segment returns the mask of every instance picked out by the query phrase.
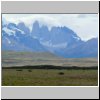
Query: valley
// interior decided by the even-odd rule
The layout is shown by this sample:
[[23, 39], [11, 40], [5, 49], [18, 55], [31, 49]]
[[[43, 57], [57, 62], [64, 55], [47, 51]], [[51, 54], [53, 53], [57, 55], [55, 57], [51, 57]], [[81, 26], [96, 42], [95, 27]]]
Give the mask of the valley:
[[98, 62], [97, 58], [63, 58], [59, 57], [47, 52], [38, 53], [36, 52], [22, 52], [6, 51], [2, 51], [2, 86], [97, 86], [98, 84]]

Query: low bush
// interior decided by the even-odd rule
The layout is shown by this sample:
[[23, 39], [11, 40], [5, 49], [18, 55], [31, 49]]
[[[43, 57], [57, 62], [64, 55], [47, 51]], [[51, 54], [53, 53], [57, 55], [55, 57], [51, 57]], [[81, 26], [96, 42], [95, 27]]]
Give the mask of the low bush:
[[57, 73], [60, 75], [64, 75], [64, 73], [62, 72]]

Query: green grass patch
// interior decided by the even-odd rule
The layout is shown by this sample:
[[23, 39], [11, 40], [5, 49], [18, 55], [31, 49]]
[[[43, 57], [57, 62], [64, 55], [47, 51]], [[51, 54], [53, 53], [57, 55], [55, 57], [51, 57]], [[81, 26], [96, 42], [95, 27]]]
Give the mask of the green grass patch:
[[[92, 70], [94, 69], [86, 70], [81, 70], [83, 69], [75, 70], [66, 70], [50, 69], [52, 70], [44, 69], [33, 69], [29, 70], [27, 69], [23, 69], [23, 71], [16, 71], [16, 69], [2, 69], [2, 86], [97, 86], [98, 84], [98, 70]], [[64, 73], [63, 75], [59, 75], [59, 73], [62, 73], [60, 72]]]

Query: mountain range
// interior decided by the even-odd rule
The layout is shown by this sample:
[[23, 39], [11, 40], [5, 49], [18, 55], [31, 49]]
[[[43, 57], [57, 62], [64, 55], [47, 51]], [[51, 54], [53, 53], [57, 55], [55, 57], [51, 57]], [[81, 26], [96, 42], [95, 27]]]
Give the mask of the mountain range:
[[65, 26], [61, 27], [57, 26], [59, 27], [54, 26], [49, 30], [47, 26], [46, 25], [42, 25], [40, 28], [39, 21], [35, 21], [32, 26], [32, 30], [28, 29], [30, 28], [26, 26], [24, 22], [21, 22], [17, 24], [13, 23], [9, 23], [4, 20], [2, 20], [2, 50], [22, 51], [35, 52], [49, 52], [55, 54], [55, 55], [60, 56], [66, 58], [78, 58], [93, 57], [97, 57], [98, 55], [98, 38], [93, 38], [87, 41], [83, 41], [74, 31], [69, 28]]

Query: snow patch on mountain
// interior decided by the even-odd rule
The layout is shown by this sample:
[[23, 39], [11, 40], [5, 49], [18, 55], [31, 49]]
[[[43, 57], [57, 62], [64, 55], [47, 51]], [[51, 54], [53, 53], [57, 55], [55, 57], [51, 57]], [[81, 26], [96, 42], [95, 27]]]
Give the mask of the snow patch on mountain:
[[18, 31], [22, 33], [20, 34], [25, 34], [25, 32], [15, 27], [13, 29], [14, 31]]
[[49, 41], [44, 42], [40, 42], [41, 44], [48, 47], [57, 48], [63, 48], [67, 47], [67, 43], [63, 43], [55, 44], [52, 43], [50, 39]]
[[8, 35], [14, 35], [15, 37], [15, 31], [7, 28], [8, 27], [5, 27], [1, 30], [5, 31]]
[[[9, 28], [6, 26], [2, 28], [2, 32], [3, 31], [10, 36], [12, 35], [16, 36], [16, 33], [17, 31], [21, 33], [21, 34], [25, 34], [25, 32], [13, 26], [12, 26]], [[3, 34], [2, 33], [2, 35], [3, 35]]]
[[81, 40], [80, 37], [76, 36], [78, 37], [73, 36], [73, 39], [74, 37], [77, 41]]
[[6, 40], [7, 40], [10, 45], [11, 43], [11, 42], [7, 37]]

